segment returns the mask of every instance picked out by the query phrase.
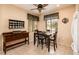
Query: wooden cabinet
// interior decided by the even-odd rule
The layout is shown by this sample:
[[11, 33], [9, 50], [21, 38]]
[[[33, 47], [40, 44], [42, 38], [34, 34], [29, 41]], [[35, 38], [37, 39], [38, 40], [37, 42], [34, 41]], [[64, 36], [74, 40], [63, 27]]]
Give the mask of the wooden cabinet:
[[3, 33], [3, 50], [6, 55], [6, 53], [7, 49], [15, 45], [22, 44], [20, 43], [25, 43], [26, 45], [26, 41], [27, 41], [29, 45], [29, 32], [23, 31], [17, 31], [15, 32], [11, 32]]

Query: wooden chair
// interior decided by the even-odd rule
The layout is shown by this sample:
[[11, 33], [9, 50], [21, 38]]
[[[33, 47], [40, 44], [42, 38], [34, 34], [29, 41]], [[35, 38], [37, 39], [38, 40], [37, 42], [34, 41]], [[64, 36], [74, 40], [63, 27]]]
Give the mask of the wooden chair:
[[57, 37], [57, 33], [56, 31], [52, 37], [50, 35], [50, 38], [48, 38], [48, 52], [50, 52], [50, 47], [52, 43], [54, 47], [54, 51], [56, 51], [57, 45], [57, 40], [56, 42]]
[[34, 45], [35, 45], [38, 38], [38, 30], [35, 30], [34, 33]]
[[42, 31], [38, 31], [38, 38], [37, 43], [37, 47], [38, 47], [40, 43], [41, 45], [43, 50], [43, 46], [45, 38], [44, 33]]

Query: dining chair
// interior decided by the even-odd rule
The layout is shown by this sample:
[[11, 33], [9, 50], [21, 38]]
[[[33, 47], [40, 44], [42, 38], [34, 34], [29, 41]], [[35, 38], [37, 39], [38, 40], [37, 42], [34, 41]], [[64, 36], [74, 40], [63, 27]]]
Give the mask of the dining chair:
[[43, 50], [44, 39], [45, 40], [44, 32], [40, 31], [38, 31], [38, 38], [37, 43], [37, 47], [38, 47], [40, 43], [41, 45]]
[[54, 47], [54, 51], [56, 51], [57, 45], [57, 32], [55, 32], [52, 37], [52, 35], [51, 35], [48, 41], [48, 51], [50, 51], [50, 46], [53, 46], [51, 45], [52, 43]]
[[35, 45], [38, 38], [38, 30], [35, 30], [34, 33], [34, 45]]

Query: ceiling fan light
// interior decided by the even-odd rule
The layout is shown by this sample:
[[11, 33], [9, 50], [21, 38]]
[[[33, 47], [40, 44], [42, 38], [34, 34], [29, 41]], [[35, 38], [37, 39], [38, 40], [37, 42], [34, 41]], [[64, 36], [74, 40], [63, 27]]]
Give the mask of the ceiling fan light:
[[38, 11], [41, 13], [42, 10], [44, 10], [44, 6], [45, 7], [49, 4], [32, 4], [36, 6]]

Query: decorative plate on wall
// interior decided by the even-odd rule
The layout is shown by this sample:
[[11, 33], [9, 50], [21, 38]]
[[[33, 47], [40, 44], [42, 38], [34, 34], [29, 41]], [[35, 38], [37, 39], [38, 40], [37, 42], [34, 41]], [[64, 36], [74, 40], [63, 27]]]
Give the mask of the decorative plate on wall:
[[64, 23], [68, 23], [69, 19], [67, 18], [63, 18], [62, 21]]

